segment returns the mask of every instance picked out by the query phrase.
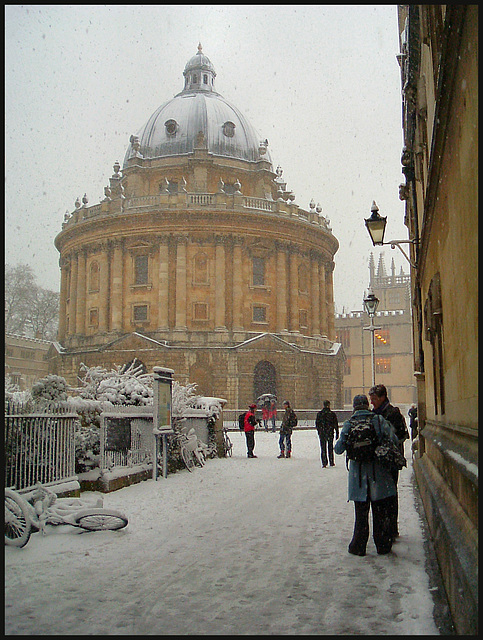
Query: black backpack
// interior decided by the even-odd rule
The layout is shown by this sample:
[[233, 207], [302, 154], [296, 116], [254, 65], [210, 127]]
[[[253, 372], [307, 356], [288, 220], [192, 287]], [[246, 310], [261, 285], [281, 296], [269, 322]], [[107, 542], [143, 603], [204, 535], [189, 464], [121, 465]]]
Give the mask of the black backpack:
[[246, 412], [242, 413], [241, 413], [238, 418], [239, 428], [242, 432], [244, 429], [244, 423]]
[[347, 458], [359, 462], [365, 462], [375, 460], [375, 450], [379, 443], [379, 439], [373, 423], [374, 416], [365, 416], [360, 418], [353, 417], [349, 419], [351, 426], [347, 436], [346, 447]]

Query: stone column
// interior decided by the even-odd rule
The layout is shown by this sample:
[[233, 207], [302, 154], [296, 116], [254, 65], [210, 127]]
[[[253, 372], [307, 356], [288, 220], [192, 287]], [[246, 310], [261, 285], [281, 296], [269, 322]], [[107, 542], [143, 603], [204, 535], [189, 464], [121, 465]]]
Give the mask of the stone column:
[[113, 249], [113, 256], [111, 274], [111, 330], [122, 331], [123, 303], [123, 266], [124, 259], [122, 241], [119, 240], [112, 243]]
[[287, 302], [288, 298], [287, 293], [287, 281], [286, 258], [286, 250], [285, 246], [278, 242], [276, 244], [277, 251], [276, 255], [277, 273], [276, 298], [276, 327], [277, 333], [288, 329], [287, 320]]
[[327, 314], [328, 318], [327, 322], [328, 330], [328, 336], [330, 340], [335, 340], [335, 313], [334, 306], [333, 283], [333, 275], [334, 263], [332, 261], [326, 264], [326, 285], [327, 307]]
[[225, 254], [224, 237], [220, 236], [216, 236], [215, 239], [215, 331], [226, 330], [225, 307]]
[[77, 298], [77, 285], [78, 263], [78, 258], [77, 253], [71, 255], [71, 271], [70, 282], [69, 305], [69, 334], [74, 335], [76, 331], [76, 318], [77, 308], [76, 304]]
[[108, 332], [109, 308], [109, 277], [108, 254], [108, 248], [106, 244], [102, 244], [99, 261], [99, 323], [98, 332]]
[[76, 333], [79, 335], [85, 335], [86, 319], [86, 255], [85, 250], [81, 250], [78, 255], [77, 291], [76, 296], [77, 300], [76, 305]]
[[299, 332], [299, 312], [298, 289], [298, 261], [296, 248], [292, 246], [290, 249], [290, 294], [289, 298], [290, 302], [289, 314], [290, 320], [290, 332]]
[[168, 330], [169, 326], [168, 313], [169, 300], [168, 299], [168, 276], [169, 254], [169, 247], [167, 238], [161, 238], [159, 248], [158, 271], [158, 328], [162, 330]]
[[237, 237], [238, 238], [234, 238], [233, 255], [233, 330], [242, 330], [243, 328], [242, 301], [243, 297], [243, 284], [242, 261], [242, 239]]
[[321, 335], [327, 337], [328, 335], [327, 312], [326, 285], [326, 279], [325, 266], [323, 261], [319, 263], [319, 277], [320, 293], [319, 297], [320, 309], [320, 331]]
[[320, 301], [319, 278], [319, 268], [317, 256], [313, 253], [311, 256], [311, 274], [312, 316], [312, 330], [311, 332], [313, 336], [320, 336]]
[[178, 237], [177, 240], [176, 265], [176, 295], [175, 318], [175, 330], [183, 331], [187, 331], [187, 315], [186, 311], [187, 299], [187, 261], [186, 257], [187, 253], [187, 237]]
[[59, 310], [59, 321], [57, 337], [58, 341], [61, 342], [65, 339], [66, 333], [66, 315], [67, 311], [66, 307], [68, 278], [68, 267], [66, 262], [62, 257], [59, 262], [61, 273], [60, 289]]

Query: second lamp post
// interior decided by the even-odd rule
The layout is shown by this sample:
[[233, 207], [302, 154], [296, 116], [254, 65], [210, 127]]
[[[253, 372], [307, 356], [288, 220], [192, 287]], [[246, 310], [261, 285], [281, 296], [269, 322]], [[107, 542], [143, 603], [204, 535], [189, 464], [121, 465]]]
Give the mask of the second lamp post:
[[374, 318], [379, 302], [379, 300], [370, 289], [366, 297], [363, 301], [364, 307], [370, 318], [371, 322], [370, 326], [362, 328], [371, 332], [371, 354], [372, 376], [372, 382], [371, 386], [375, 386], [375, 339], [374, 332], [382, 328], [374, 325]]

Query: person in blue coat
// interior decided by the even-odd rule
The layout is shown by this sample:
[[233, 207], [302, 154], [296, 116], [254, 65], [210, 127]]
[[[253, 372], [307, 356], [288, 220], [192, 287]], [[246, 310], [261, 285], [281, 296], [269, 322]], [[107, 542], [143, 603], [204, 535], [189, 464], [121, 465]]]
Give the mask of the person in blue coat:
[[[354, 534], [348, 548], [349, 553], [364, 557], [369, 536], [369, 510], [372, 509], [373, 529], [373, 536], [378, 554], [386, 554], [390, 552], [393, 541], [390, 530], [390, 510], [391, 498], [396, 495], [396, 486], [391, 473], [375, 459], [365, 462], [349, 461], [348, 492], [348, 501], [354, 501], [355, 514]], [[369, 401], [365, 395], [355, 395], [353, 402], [353, 410], [352, 418], [364, 420], [368, 416], [372, 416], [372, 422], [380, 442], [383, 437], [387, 437], [397, 444], [398, 439], [391, 424], [380, 415], [375, 414], [369, 410]], [[343, 424], [339, 437], [334, 446], [334, 453], [343, 454], [346, 450], [347, 437], [352, 425], [347, 419]]]

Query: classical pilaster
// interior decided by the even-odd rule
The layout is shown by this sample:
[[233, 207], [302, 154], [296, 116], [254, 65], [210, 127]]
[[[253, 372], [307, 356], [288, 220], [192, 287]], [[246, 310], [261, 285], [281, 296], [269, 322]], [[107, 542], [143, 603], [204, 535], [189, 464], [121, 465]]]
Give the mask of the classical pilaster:
[[66, 315], [67, 313], [66, 304], [68, 293], [67, 289], [68, 283], [68, 276], [69, 270], [68, 263], [62, 257], [59, 262], [61, 273], [60, 288], [59, 311], [59, 321], [57, 338], [60, 343], [65, 339], [66, 333]]
[[320, 331], [321, 335], [327, 337], [328, 335], [327, 309], [326, 290], [326, 277], [325, 264], [323, 261], [319, 263], [319, 284], [320, 288], [319, 291], [320, 319]]
[[169, 301], [168, 300], [168, 284], [169, 262], [169, 246], [167, 238], [161, 238], [160, 242], [158, 258], [158, 327], [162, 330], [168, 330], [169, 325], [168, 314]]
[[292, 246], [290, 249], [290, 306], [289, 310], [290, 324], [290, 332], [299, 332], [299, 307], [298, 284], [298, 257], [296, 248]]
[[76, 305], [76, 335], [85, 335], [86, 319], [86, 254], [85, 250], [81, 250], [78, 255], [77, 289], [76, 296], [77, 300]]
[[243, 329], [242, 305], [243, 293], [242, 253], [242, 241], [240, 237], [234, 238], [233, 255], [233, 330], [239, 330]]
[[276, 290], [276, 328], [277, 332], [285, 331], [288, 329], [287, 320], [287, 302], [288, 298], [287, 293], [287, 280], [286, 257], [286, 246], [278, 242], [276, 244], [277, 283]]
[[123, 290], [123, 284], [124, 270], [123, 265], [124, 259], [122, 242], [121, 240], [112, 242], [113, 250], [113, 255], [111, 273], [111, 330], [122, 331]]
[[101, 246], [101, 250], [99, 260], [99, 332], [107, 332], [108, 328], [109, 306], [109, 278], [108, 255], [108, 250], [107, 246], [104, 242]]
[[333, 283], [333, 276], [334, 262], [330, 262], [326, 264], [326, 288], [327, 304], [328, 326], [328, 336], [330, 340], [335, 340], [335, 311], [334, 306]]
[[187, 245], [188, 237], [177, 236], [176, 263], [176, 295], [175, 318], [175, 330], [183, 331], [187, 331], [187, 311], [186, 313], [187, 297]]
[[215, 330], [226, 330], [225, 307], [225, 249], [224, 242], [225, 240], [223, 236], [216, 236], [215, 239]]
[[311, 332], [313, 336], [320, 336], [320, 301], [319, 278], [319, 268], [317, 256], [318, 255], [314, 254], [311, 257], [311, 284], [312, 306], [312, 330]]
[[78, 257], [77, 253], [71, 254], [71, 273], [70, 282], [69, 305], [69, 334], [73, 336], [76, 332], [77, 302], [77, 285], [78, 263]]

